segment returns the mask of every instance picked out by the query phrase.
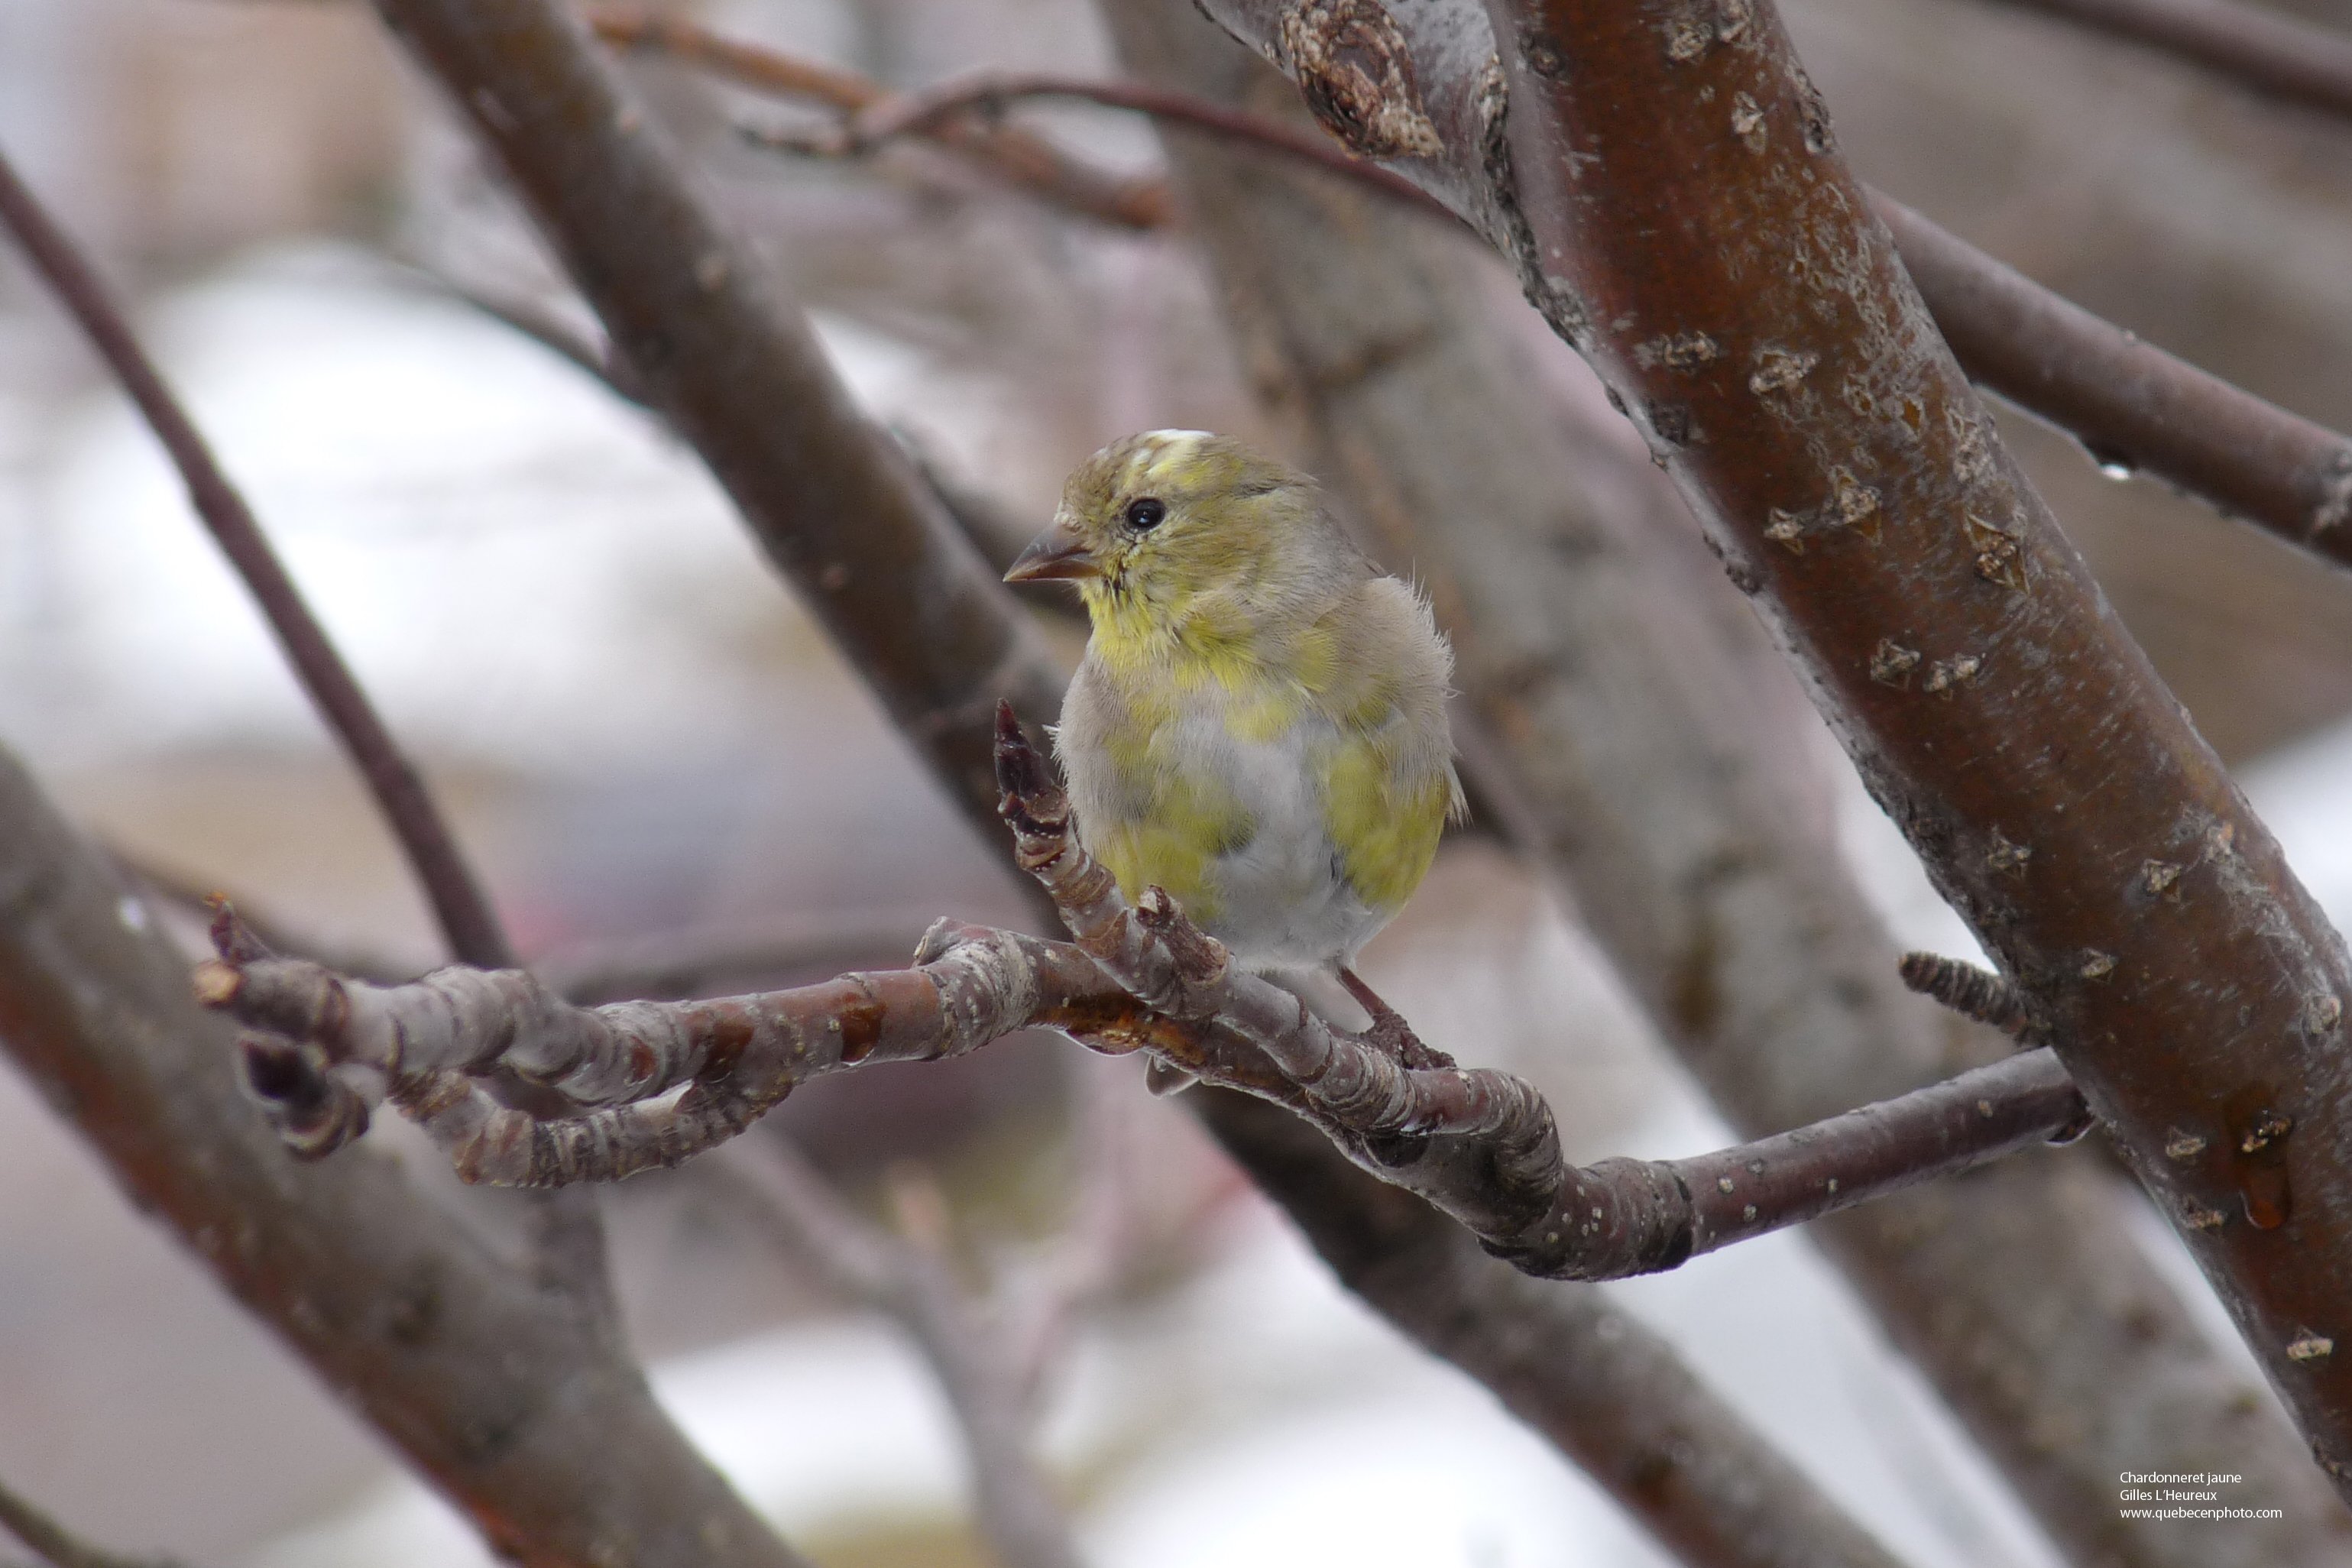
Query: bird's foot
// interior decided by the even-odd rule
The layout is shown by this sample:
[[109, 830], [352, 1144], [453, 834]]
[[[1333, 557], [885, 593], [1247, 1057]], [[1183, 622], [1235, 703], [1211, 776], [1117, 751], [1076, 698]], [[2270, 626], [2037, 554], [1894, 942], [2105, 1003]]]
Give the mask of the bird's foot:
[[1404, 1019], [1349, 968], [1343, 965], [1336, 973], [1340, 983], [1371, 1017], [1371, 1024], [1361, 1036], [1393, 1055], [1405, 1067], [1415, 1070], [1454, 1068], [1453, 1058], [1428, 1046], [1420, 1039]]

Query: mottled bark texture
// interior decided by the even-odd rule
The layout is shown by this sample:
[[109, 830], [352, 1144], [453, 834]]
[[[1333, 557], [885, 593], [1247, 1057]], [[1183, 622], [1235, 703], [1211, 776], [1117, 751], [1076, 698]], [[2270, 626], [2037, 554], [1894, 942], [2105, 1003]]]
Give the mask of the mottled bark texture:
[[58, 1113], [105, 1159], [130, 1200], [175, 1230], [226, 1288], [271, 1327], [506, 1555], [544, 1567], [793, 1568], [801, 1563], [670, 1425], [594, 1304], [518, 1268], [411, 1188], [392, 1163], [363, 1152], [320, 1170], [292, 1163], [236, 1085], [229, 1028], [189, 1000], [185, 966], [108, 862], [77, 836], [13, 762], [0, 756], [0, 1042]]
[[[975, 819], [993, 811], [994, 780], [974, 764], [990, 742], [988, 715], [961, 701], [931, 702], [933, 660], [964, 659], [976, 671], [993, 668], [982, 656], [1003, 648], [994, 683], [1035, 717], [1049, 710], [1030, 693], [1042, 687], [1058, 692], [1057, 672], [1033, 641], [991, 635], [957, 642], [958, 623], [935, 614], [940, 597], [954, 605], [992, 597], [994, 615], [974, 617], [982, 626], [1019, 613], [1000, 584], [960, 545], [924, 555], [919, 548], [939, 535], [929, 524], [897, 532], [861, 517], [837, 520], [829, 532], [819, 518], [813, 539], [836, 541], [840, 552], [831, 563], [870, 590], [856, 602], [876, 614], [872, 625], [838, 633], [867, 679], [883, 688], [885, 703], [928, 753], [947, 756], [957, 799]], [[596, 203], [593, 189], [603, 179], [596, 159], [576, 171], [563, 159], [564, 131], [534, 115], [539, 138], [556, 143], [532, 160], [571, 171], [556, 184], [591, 187], [568, 198], [577, 210], [551, 218], [548, 197], [539, 199], [542, 218], [566, 233], [565, 248], [611, 331], [625, 320], [656, 347], [671, 333], [670, 317], [683, 318], [677, 335], [698, 342], [737, 328], [731, 294], [719, 300], [675, 287], [675, 280], [644, 277], [631, 253], [665, 237], [645, 219], [693, 202], [680, 189], [656, 188], [651, 201]], [[791, 401], [730, 416], [720, 407], [707, 428], [688, 424], [688, 436], [719, 470], [759, 462], [769, 440], [790, 438], [795, 447], [824, 435], [835, 422], [836, 395], [811, 407]], [[644, 134], [636, 114], [607, 120], [592, 111], [580, 130], [588, 146], [630, 166], [635, 184], [676, 185], [674, 172], [633, 142], [614, 148], [608, 131]], [[556, 75], [566, 80], [590, 68], [560, 36], [560, 25], [541, 7], [530, 7], [515, 23], [526, 47], [552, 51]], [[443, 5], [397, 8], [433, 23], [434, 37], [456, 37], [435, 47], [456, 49], [467, 20]], [[762, 333], [760, 340], [792, 359], [785, 378], [798, 383], [809, 375], [798, 358], [808, 349], [804, 333]], [[606, 274], [634, 279], [641, 310], [608, 307], [596, 283]], [[464, 69], [451, 72], [462, 100], [466, 87], [499, 76], [498, 64], [470, 48]], [[722, 341], [699, 400], [725, 399], [734, 357]], [[754, 508], [753, 526], [765, 533], [791, 524], [802, 510], [788, 504], [765, 518]], [[519, 136], [521, 123], [494, 92], [479, 110]], [[918, 652], [866, 658], [878, 640], [895, 637], [922, 644]], [[779, 540], [771, 545], [787, 564], [811, 554]], [[680, 356], [669, 374], [688, 375], [701, 361], [699, 356]], [[1780, 1496], [1772, 1481], [1759, 1477], [1751, 1483], [1759, 1498]], [[598, 84], [587, 97], [609, 110], [611, 88]], [[693, 211], [691, 232], [709, 233], [708, 216]], [[1346, 1171], [1345, 1161], [1327, 1149], [1317, 1157]], [[499, 0], [499, 15], [517, 18], [511, 0]], [[777, 372], [752, 376], [752, 384], [767, 384]], [[1492, 1366], [1478, 1370], [1491, 1380], [1503, 1374]], [[1510, 1323], [1497, 1314], [1496, 1330], [1507, 1332]], [[1637, 1383], [1624, 1395], [1642, 1397]]]
[[1769, 0], [1653, 9], [1550, 0], [1494, 9], [1510, 101], [1494, 162], [1516, 170], [1531, 286], [1623, 400], [1747, 590], [1810, 676], [1825, 714], [1944, 894], [2042, 1013], [2085, 1096], [2198, 1258], [2341, 1492], [2352, 1486], [2352, 1361], [2302, 1348], [2352, 1333], [2352, 1070], [2340, 1047], [2352, 960], [2211, 752], [2106, 606], [2094, 581], [1999, 439], [1836, 149], [1826, 107], [1803, 76]]
[[1275, 1107], [1224, 1090], [1201, 1089], [1194, 1102], [1202, 1119], [1263, 1189], [1281, 1202], [1335, 1274], [1423, 1347], [1492, 1387], [1510, 1411], [1559, 1447], [1685, 1563], [1714, 1568], [1850, 1568], [1893, 1563], [1892, 1556], [1682, 1365], [1669, 1344], [1590, 1285], [1546, 1284], [1494, 1263], [1464, 1232], [1410, 1194], [1327, 1157], [1314, 1131]]
[[761, 542], [960, 804], [979, 819], [992, 798], [991, 717], [995, 699], [1009, 695], [1040, 721], [1057, 711], [1062, 680], [1038, 634], [1001, 593], [899, 449], [856, 410], [774, 270], [720, 222], [647, 113], [599, 58], [583, 24], [552, 0], [378, 0], [378, 10], [466, 115], [511, 181], [640, 384], [709, 464]]
[[[1832, 833], [1803, 800], [1797, 762], [1658, 547], [1665, 520], [1612, 446], [1528, 390], [1538, 379], [1480, 305], [1478, 257], [1374, 200], [1224, 153], [1178, 133], [1167, 138], [1191, 221], [1218, 273], [1248, 372], [1376, 555], [1423, 578], [1454, 640], [1465, 709], [1492, 741], [1547, 862], [1576, 892], [1584, 917], [1665, 1035], [1731, 1121], [1751, 1132], [1826, 1115], [1849, 1097], [1895, 1094], [1952, 1070], [1952, 1032], [1896, 982], [1896, 952], [1845, 873]], [[1813, 1229], [2049, 1531], [2078, 1561], [2189, 1567], [2341, 1562], [2352, 1528], [2293, 1436], [2214, 1351], [2130, 1240], [2126, 1206], [2138, 1202], [2088, 1159], [2022, 1160], [1896, 1197]], [[2231, 1454], [2283, 1520], [2136, 1531], [2116, 1517], [2114, 1475], [2124, 1468], [2204, 1469]], [[1106, 7], [1134, 68], [1213, 97], [1254, 94], [1247, 58], [1147, 0]], [[1425, 102], [1452, 102], [1433, 54], [1415, 53]], [[1411, 14], [1414, 36], [1445, 20], [1425, 6]], [[1224, 17], [1243, 25], [1273, 26], [1271, 7]], [[1962, 1059], [2000, 1047], [1979, 1036]]]

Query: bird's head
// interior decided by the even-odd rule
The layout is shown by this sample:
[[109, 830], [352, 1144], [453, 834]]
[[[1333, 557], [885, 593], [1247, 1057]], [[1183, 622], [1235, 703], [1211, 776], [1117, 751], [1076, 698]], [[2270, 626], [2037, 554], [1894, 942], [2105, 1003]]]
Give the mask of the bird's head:
[[1196, 431], [1162, 430], [1129, 437], [1097, 452], [1069, 477], [1053, 525], [1026, 549], [1006, 574], [1008, 582], [1068, 579], [1077, 584], [1098, 633], [1119, 629], [1139, 634], [1178, 634], [1188, 626], [1220, 636], [1243, 636], [1360, 579], [1366, 570], [1360, 554], [1325, 512], [1314, 479], [1226, 437]]

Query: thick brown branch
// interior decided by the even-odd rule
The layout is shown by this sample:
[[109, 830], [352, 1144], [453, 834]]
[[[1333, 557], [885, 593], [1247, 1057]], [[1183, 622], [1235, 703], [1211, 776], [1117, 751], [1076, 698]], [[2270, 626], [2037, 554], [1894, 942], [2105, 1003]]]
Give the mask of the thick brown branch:
[[1733, 578], [1771, 618], [1868, 783], [1977, 935], [2034, 998], [2085, 1096], [2198, 1256], [2342, 1492], [2352, 1486], [2352, 1363], [2289, 1351], [2352, 1332], [2352, 1076], [2339, 1046], [2352, 959], [2213, 755], [2109, 612], [2083, 563], [2016, 468], [1925, 312], [1768, 0], [1657, 18], [1592, 0], [1494, 0], [1511, 102], [1486, 174], [1525, 219], [1532, 282], [1556, 329], [1582, 350], [1624, 403], [1708, 530]]
[[2003, 4], [2055, 16], [2080, 26], [2147, 46], [2225, 78], [2263, 95], [2352, 120], [2352, 38], [2269, 8], [2219, 0], [2000, 0]]
[[[1654, 1024], [1731, 1124], [1751, 1137], [1928, 1084], [2000, 1046], [1957, 1032], [1896, 983], [1896, 950], [1848, 871], [1793, 704], [1806, 700], [1769, 661], [1748, 611], [1685, 549], [1684, 509], [1580, 402], [1548, 395], [1518, 321], [1495, 309], [1475, 256], [1369, 192], [1254, 165], [1192, 137], [1168, 145], [1187, 224], [1209, 259], [1253, 387], [1373, 555], [1423, 583], [1455, 647], [1456, 739], [1488, 738], [1464, 763], [1514, 816], [1513, 840], [1572, 891], [1584, 921]], [[2018, 1160], [1831, 1217], [1811, 1233], [2070, 1557], [2127, 1568], [2334, 1568], [2352, 1526], [2284, 1422], [2272, 1418], [2132, 1238], [2134, 1194], [2084, 1159]], [[1152, 0], [1103, 4], [1123, 58], [1156, 80], [1267, 112], [1306, 113], [1295, 91], [1211, 26]], [[2250, 1502], [2276, 1515], [2212, 1538], [2140, 1529], [2116, 1516], [2114, 1477], [2121, 1469], [2197, 1470], [2215, 1450], [2245, 1456]]]
[[145, 353], [104, 283], [5, 159], [0, 155], [0, 219], [12, 230], [29, 262], [57, 293], [162, 443], [186, 486], [191, 503], [257, 603], [312, 703], [351, 755], [415, 871], [451, 949], [461, 962], [496, 967], [515, 962], [504, 933], [414, 765], [406, 759], [274, 552], [255, 517]]
[[[2101, 463], [2140, 468], [2341, 566], [2352, 563], [2352, 441], [2160, 351], [2034, 283], [1884, 195], [1871, 194], [1932, 314], [1969, 374], [2004, 397], [2075, 437]], [[1351, 156], [1315, 134], [1191, 94], [1129, 83], [1029, 75], [995, 75], [961, 80], [899, 98], [868, 80], [675, 23], [600, 16], [598, 26], [614, 40], [649, 48], [673, 38], [672, 52], [763, 89], [822, 100], [849, 117], [837, 133], [777, 139], [798, 151], [847, 151], [901, 135], [938, 136], [984, 159], [1001, 158], [990, 144], [972, 140], [972, 114], [1029, 97], [1067, 97], [1130, 110], [1319, 167], [1423, 211], [1475, 216], [1471, 204], [1448, 205], [1454, 188], [1438, 182], [1435, 195], [1375, 163]], [[1051, 179], [1027, 181], [1034, 193], [1085, 212], [1104, 176], [1034, 138], [1056, 161]], [[1027, 150], [1002, 171], [1021, 177]]]
[[121, 913], [129, 889], [46, 802], [13, 762], [0, 761], [0, 1043], [34, 1085], [104, 1160], [131, 1203], [184, 1239], [193, 1255], [482, 1531], [495, 1551], [537, 1568], [601, 1568], [618, 1558], [645, 1568], [793, 1568], [799, 1563], [690, 1447], [653, 1402], [641, 1372], [613, 1345], [605, 1321], [573, 1294], [550, 1292], [414, 1190], [396, 1165], [362, 1151], [321, 1168], [298, 1169], [220, 1065], [233, 1048], [230, 1032], [189, 1002], [185, 965], [152, 925], [136, 930]]

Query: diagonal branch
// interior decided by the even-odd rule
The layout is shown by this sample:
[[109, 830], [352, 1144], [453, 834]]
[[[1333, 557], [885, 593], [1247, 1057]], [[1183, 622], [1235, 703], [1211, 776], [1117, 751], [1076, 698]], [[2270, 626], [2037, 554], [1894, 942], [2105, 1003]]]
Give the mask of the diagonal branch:
[[127, 886], [53, 807], [12, 760], [0, 755], [0, 1048], [107, 1164], [128, 1200], [184, 1240], [192, 1255], [469, 1519], [497, 1552], [547, 1568], [603, 1568], [617, 1553], [638, 1568], [797, 1568], [800, 1563], [664, 1415], [602, 1317], [571, 1292], [551, 1293], [415, 1189], [395, 1163], [362, 1151], [325, 1169], [298, 1169], [221, 1065], [233, 1036], [189, 1000], [186, 966], [155, 928], [134, 929], [120, 914]]
[[415, 768], [403, 753], [270, 546], [257, 521], [144, 352], [103, 281], [5, 158], [0, 155], [0, 220], [14, 233], [28, 261], [56, 292], [161, 441], [186, 485], [191, 503], [254, 597], [310, 699], [353, 760], [415, 872], [452, 951], [463, 962], [499, 966], [515, 962], [506, 936]]
[[0, 1482], [0, 1529], [13, 1535], [50, 1568], [176, 1568], [169, 1560], [136, 1558], [107, 1552], [76, 1537], [53, 1517]]
[[[2074, 436], [2099, 461], [2140, 469], [2339, 566], [2352, 567], [2352, 441], [2149, 345], [2033, 282], [1886, 195], [1871, 193], [1938, 326], [1969, 375], [2010, 401]], [[866, 78], [673, 21], [599, 11], [596, 23], [607, 41], [669, 53], [754, 88], [825, 102], [845, 117], [839, 129], [812, 135], [759, 132], [754, 138], [800, 153], [848, 153], [904, 134], [938, 138], [1064, 206], [1098, 216], [1091, 192], [1110, 177], [1013, 128], [976, 126], [974, 116], [1029, 97], [1068, 97], [1138, 111], [1344, 176], [1421, 212], [1445, 211], [1476, 225], [1482, 206], [1448, 171], [1418, 170], [1429, 189], [1307, 132], [1190, 94], [1131, 83], [991, 73], [900, 97]], [[979, 136], [1025, 136], [1016, 159]], [[1054, 162], [1046, 177], [1027, 177], [1040, 152]], [[1160, 192], [1150, 227], [1173, 215]]]
[[[2341, 1341], [2352, 1289], [2352, 1129], [2339, 1037], [2352, 961], [2223, 771], [2104, 606], [2082, 563], [2000, 448], [1990, 421], [1927, 320], [1767, 0], [1653, 14], [1587, 0], [1496, 6], [1493, 26], [1467, 3], [1414, 8], [1381, 41], [1445, 153], [1442, 172], [1464, 189], [1559, 334], [1588, 353], [1701, 517], [1737, 583], [1765, 609], [1871, 786], [1981, 939], [2046, 1013], [2088, 1099], [2182, 1232], [2341, 1490], [2352, 1481], [2352, 1366], [2307, 1347]], [[1221, 20], [1261, 39], [1279, 27], [1271, 5], [1210, 0]]]
[[2075, 437], [2100, 463], [2146, 471], [2341, 568], [2352, 568], [2352, 440], [2190, 365], [2038, 285], [1881, 193], [1871, 198], [1953, 353], [1972, 379]]
[[2000, 0], [2002, 4], [2057, 17], [2079, 26], [2141, 44], [2216, 74], [2264, 96], [2352, 120], [2352, 38], [2269, 8], [2221, 0]]
[[[415, 765], [406, 757], [266, 538], [257, 520], [159, 373], [94, 268], [0, 154], [0, 221], [14, 232], [26, 258], [58, 295], [158, 437], [184, 482], [193, 506], [252, 595], [314, 708], [344, 747], [412, 868], [455, 958], [464, 963], [503, 968], [518, 962], [507, 933]], [[541, 1202], [531, 1215], [538, 1266], [572, 1285], [584, 1300], [610, 1305], [601, 1221], [588, 1199]]]
[[[892, 90], [866, 76], [728, 37], [681, 19], [622, 6], [593, 6], [586, 14], [599, 38], [616, 47], [677, 59], [742, 87], [819, 102], [845, 115], [886, 110], [898, 100]], [[1156, 180], [1119, 175], [1070, 156], [1046, 139], [1019, 129], [962, 123], [940, 126], [934, 139], [970, 165], [1054, 203], [1118, 226], [1147, 230], [1165, 226], [1171, 216], [1165, 188]]]
[[[1076, 948], [941, 921], [908, 970], [851, 974], [823, 985], [706, 1003], [573, 1008], [523, 973], [446, 970], [408, 985], [380, 988], [266, 953], [225, 910], [215, 931], [220, 956], [198, 970], [199, 998], [242, 1021], [245, 1077], [299, 1153], [320, 1157], [363, 1132], [371, 1108], [388, 1098], [420, 1121], [467, 1181], [535, 1185], [614, 1179], [678, 1162], [736, 1135], [802, 1082], [871, 1062], [946, 1059], [1022, 1028], [1045, 1024], [1104, 1050], [1142, 1049], [1192, 1076], [1275, 1099], [1315, 1124], [1364, 1168], [1422, 1196], [1471, 1229], [1488, 1251], [1538, 1277], [1598, 1279], [1643, 1273], [2011, 1153], [2079, 1121], [2082, 1105], [2054, 1058], [2034, 1051], [1810, 1127], [1687, 1160], [1565, 1163], [1549, 1107], [1525, 1081], [1492, 1069], [1412, 1066], [1368, 1038], [1336, 1030], [1271, 983], [1241, 972], [1161, 894], [1131, 908], [1071, 831], [1066, 797], [1005, 706], [999, 713], [999, 766], [1019, 862], [1045, 886], [1076, 939]], [[477, 1080], [503, 1068], [591, 1113], [551, 1122], [494, 1103]]]
[[1366, 184], [1415, 209], [1452, 223], [1455, 215], [1407, 179], [1346, 152], [1328, 138], [1192, 96], [1129, 81], [1108, 81], [1058, 75], [1004, 72], [964, 78], [864, 108], [847, 119], [835, 142], [823, 151], [858, 153], [902, 136], [947, 136], [956, 125], [1002, 114], [1007, 104], [1023, 100], [1068, 100], [1135, 111], [1244, 146], [1265, 151]]
[[1538, 1281], [1486, 1256], [1465, 1232], [1409, 1194], [1329, 1158], [1313, 1129], [1264, 1102], [1211, 1089], [1188, 1096], [1227, 1151], [1287, 1210], [1336, 1275], [1420, 1344], [1487, 1385], [1514, 1415], [1553, 1442], [1685, 1563], [1703, 1568], [1895, 1568], [1895, 1558], [1684, 1365], [1670, 1344], [1595, 1287]]
[[[1180, 135], [1167, 144], [1190, 231], [1205, 254], [1254, 390], [1377, 560], [1413, 566], [1455, 647], [1459, 738], [1484, 731], [1495, 755], [1476, 759], [1481, 783], [1506, 770], [1530, 861], [1565, 883], [1584, 921], [1660, 1033], [1736, 1129], [1751, 1137], [1919, 1087], [2001, 1047], [1956, 1032], [1896, 982], [1896, 950], [1850, 875], [1790, 705], [1805, 700], [1776, 668], [1749, 616], [1684, 545], [1682, 504], [1598, 425], [1606, 415], [1544, 393], [1517, 321], [1496, 308], [1475, 255], [1371, 193], [1255, 166]], [[1834, 1216], [1810, 1233], [1982, 1446], [2064, 1554], [2120, 1568], [2317, 1568], [2341, 1561], [2352, 1524], [2284, 1421], [2271, 1417], [2129, 1234], [2138, 1198], [2085, 1159], [2018, 1160]], [[1156, 80], [1271, 112], [1307, 113], [1291, 88], [1209, 23], [1151, 0], [1102, 4], [1124, 59]], [[2205, 1538], [2138, 1529], [2116, 1514], [2119, 1469], [2198, 1470], [2217, 1448], [2239, 1456], [2267, 1519], [2232, 1531], [2225, 1555]]]

